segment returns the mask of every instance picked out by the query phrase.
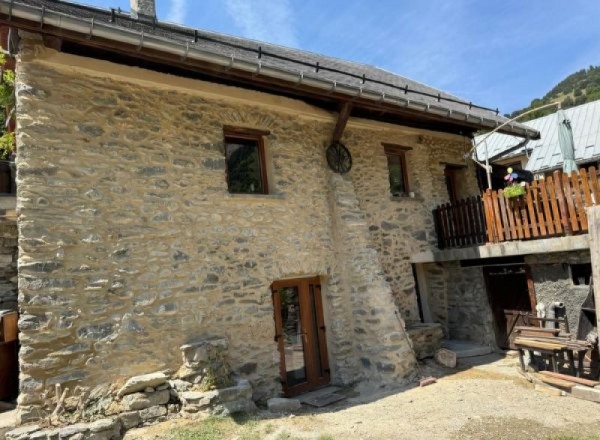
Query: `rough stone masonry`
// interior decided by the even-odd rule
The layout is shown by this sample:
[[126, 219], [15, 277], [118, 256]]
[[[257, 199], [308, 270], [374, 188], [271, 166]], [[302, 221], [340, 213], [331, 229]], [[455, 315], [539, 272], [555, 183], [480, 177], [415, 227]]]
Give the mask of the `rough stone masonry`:
[[[245, 99], [237, 89], [216, 85], [206, 94], [206, 83], [194, 81], [194, 87], [172, 86], [174, 77], [135, 69], [58, 53], [43, 47], [37, 36], [23, 33], [17, 71], [19, 282], [21, 319], [21, 377], [19, 407], [22, 420], [38, 418], [47, 412], [57, 383], [75, 393], [149, 372], [176, 370], [180, 362], [178, 347], [208, 334], [227, 339], [230, 366], [236, 376], [250, 381], [257, 401], [280, 393], [279, 370], [270, 285], [274, 280], [319, 275], [322, 283], [332, 381], [346, 384], [361, 379], [399, 381], [413, 372], [414, 354], [402, 329], [405, 320], [418, 320], [409, 256], [434, 241], [430, 207], [447, 199], [443, 174], [444, 162], [460, 162], [465, 145], [460, 138], [438, 138], [383, 124], [351, 125], [343, 140], [355, 156], [355, 167], [347, 177], [332, 176], [323, 157], [335, 120], [303, 107], [303, 117], [293, 113], [297, 102], [279, 97], [268, 107], [269, 96], [247, 91]], [[269, 196], [234, 196], [227, 192], [223, 143], [224, 124], [270, 130], [265, 139], [271, 187]], [[385, 154], [381, 142], [401, 143], [413, 148], [408, 157], [416, 199], [390, 200]]]

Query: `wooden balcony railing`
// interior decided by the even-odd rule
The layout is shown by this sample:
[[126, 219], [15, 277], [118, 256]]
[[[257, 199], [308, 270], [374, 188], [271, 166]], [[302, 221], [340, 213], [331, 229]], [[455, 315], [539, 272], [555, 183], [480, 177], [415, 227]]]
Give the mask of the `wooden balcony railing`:
[[600, 185], [598, 179], [598, 173], [593, 166], [588, 169], [582, 169], [570, 175], [557, 171], [545, 179], [536, 181], [525, 187], [525, 195], [513, 198], [505, 198], [502, 190], [487, 190], [482, 197], [465, 199], [452, 204], [441, 205], [433, 212], [440, 249], [515, 240], [526, 240], [587, 233], [588, 226], [585, 208], [600, 203]]

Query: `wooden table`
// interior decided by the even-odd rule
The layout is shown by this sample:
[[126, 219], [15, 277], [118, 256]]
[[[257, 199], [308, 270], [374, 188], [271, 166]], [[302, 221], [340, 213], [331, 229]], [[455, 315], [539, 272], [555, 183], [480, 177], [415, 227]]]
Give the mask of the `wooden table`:
[[[548, 338], [519, 336], [514, 341], [515, 346], [518, 350], [520, 363], [522, 371], [526, 371], [526, 367], [523, 359], [525, 349], [529, 352], [530, 359], [534, 359], [534, 352], [538, 352], [549, 360], [553, 372], [558, 373], [558, 364], [563, 361], [566, 353], [570, 374], [579, 377], [583, 374], [583, 365], [586, 352], [590, 347], [588, 343], [584, 341], [568, 340], [567, 338], [553, 337]], [[578, 360], [577, 369], [575, 366], [575, 352]]]

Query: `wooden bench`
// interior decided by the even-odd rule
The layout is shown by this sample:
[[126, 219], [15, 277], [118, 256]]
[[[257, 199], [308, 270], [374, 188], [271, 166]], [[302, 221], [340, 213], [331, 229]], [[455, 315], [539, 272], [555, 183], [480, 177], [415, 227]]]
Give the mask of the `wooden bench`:
[[[519, 355], [519, 359], [522, 371], [526, 371], [526, 367], [524, 361], [524, 351], [527, 350], [531, 359], [534, 359], [536, 352], [540, 353], [542, 357], [548, 360], [551, 366], [553, 372], [558, 373], [560, 364], [565, 362], [565, 356], [568, 363], [569, 374], [579, 377], [583, 375], [583, 363], [586, 352], [591, 348], [591, 344], [584, 341], [573, 340], [568, 336], [558, 336], [557, 329], [546, 329], [531, 327], [518, 327], [518, 335], [514, 340], [514, 344], [518, 351]], [[575, 365], [575, 355], [577, 358], [577, 369]]]

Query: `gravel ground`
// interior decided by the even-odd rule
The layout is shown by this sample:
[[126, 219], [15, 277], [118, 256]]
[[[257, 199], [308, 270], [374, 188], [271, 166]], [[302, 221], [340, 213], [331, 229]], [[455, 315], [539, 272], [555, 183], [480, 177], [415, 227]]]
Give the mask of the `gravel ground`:
[[[515, 359], [509, 358], [501, 359], [494, 355], [478, 359], [486, 363], [474, 366], [464, 365], [461, 370], [446, 370], [429, 362], [423, 368], [422, 374], [439, 377], [437, 383], [421, 388], [412, 386], [390, 390], [383, 388], [373, 389], [363, 385], [349, 392], [352, 397], [335, 405], [317, 410], [306, 410], [294, 416], [276, 417], [262, 410], [253, 421], [251, 431], [239, 424], [239, 431], [230, 427], [221, 438], [290, 439], [328, 438], [339, 439], [487, 439], [506, 439], [515, 440], [600, 438], [600, 413], [598, 404], [569, 397], [552, 396], [538, 391], [517, 372]], [[194, 426], [190, 421], [176, 420], [153, 427], [131, 431], [126, 439], [162, 439], [177, 438], [178, 426]]]

